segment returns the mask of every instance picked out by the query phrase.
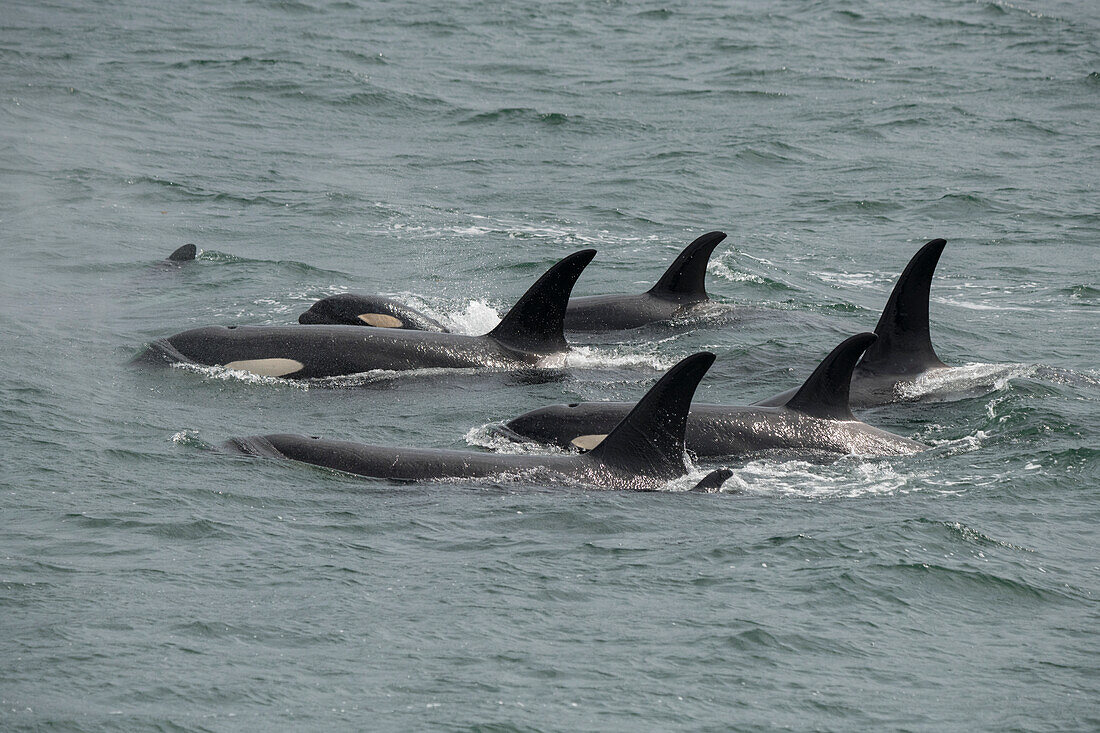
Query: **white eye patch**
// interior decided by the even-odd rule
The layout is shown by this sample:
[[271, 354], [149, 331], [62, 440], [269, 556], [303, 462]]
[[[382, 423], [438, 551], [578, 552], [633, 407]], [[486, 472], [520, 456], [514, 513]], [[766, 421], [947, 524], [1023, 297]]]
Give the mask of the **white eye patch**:
[[582, 450], [589, 451], [598, 446], [608, 436], [605, 434], [592, 434], [577, 436], [570, 441], [572, 445]]
[[283, 358], [269, 358], [267, 359], [241, 360], [228, 363], [223, 366], [227, 369], [250, 372], [262, 376], [282, 377], [303, 370], [304, 364], [296, 360]]
[[403, 322], [397, 318], [386, 314], [372, 313], [358, 314], [358, 318], [366, 324], [370, 326], [385, 328], [399, 328], [403, 326]]

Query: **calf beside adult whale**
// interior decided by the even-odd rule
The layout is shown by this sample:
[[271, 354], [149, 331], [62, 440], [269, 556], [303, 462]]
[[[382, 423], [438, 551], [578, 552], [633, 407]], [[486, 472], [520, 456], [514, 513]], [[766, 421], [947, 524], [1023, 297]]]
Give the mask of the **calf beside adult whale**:
[[[946, 244], [945, 239], [934, 239], [925, 244], [911, 259], [897, 281], [877, 324], [874, 332], [879, 338], [867, 348], [853, 372], [851, 383], [851, 405], [858, 408], [874, 406], [902, 400], [900, 387], [930, 373], [949, 368], [938, 357], [931, 343], [929, 316], [929, 302], [931, 282], [938, 262]], [[793, 389], [754, 404], [761, 406], [776, 406], [784, 404], [794, 395]]]
[[[699, 236], [683, 250], [651, 289], [644, 293], [633, 295], [578, 296], [570, 299], [565, 317], [566, 331], [587, 332], [631, 329], [688, 315], [692, 308], [710, 300], [705, 288], [706, 268], [713, 250], [726, 236], [724, 232], [715, 231]], [[447, 332], [445, 327], [422, 313], [395, 300], [375, 295], [342, 294], [319, 300], [298, 318], [301, 324], [336, 324], [382, 326], [402, 329]]]
[[[520, 473], [532, 480], [565, 480], [581, 484], [586, 488], [654, 490], [688, 473], [684, 444], [685, 425], [690, 404], [698, 384], [715, 359], [713, 354], [703, 352], [690, 356], [669, 370], [636, 405], [631, 407], [598, 447], [583, 455], [525, 455], [375, 446], [289, 434], [277, 434], [230, 439], [225, 447], [248, 455], [290, 459], [368, 477], [405, 481], [501, 477]], [[695, 488], [715, 489], [732, 473], [727, 469], [719, 469], [706, 476]]]
[[[927, 446], [856, 420], [849, 407], [849, 386], [854, 366], [866, 349], [877, 341], [875, 334], [865, 333], [850, 337], [832, 351], [793, 395], [780, 406], [734, 406], [701, 404], [691, 407], [686, 426], [686, 447], [700, 457], [742, 457], [765, 451], [787, 454], [856, 453], [866, 455], [903, 455], [919, 452]], [[587, 449], [600, 447], [606, 435], [630, 410], [630, 404], [619, 402], [589, 402], [540, 408], [508, 421], [497, 432], [513, 440]]]
[[595, 250], [581, 250], [561, 260], [536, 281], [491, 332], [481, 336], [334, 325], [306, 326], [212, 326], [186, 331], [153, 343], [137, 360], [197, 363], [287, 378], [313, 378], [351, 374], [374, 370], [403, 370], [434, 367], [453, 368], [493, 366], [500, 367], [529, 366], [551, 354], [568, 350], [563, 331], [566, 305], [574, 283], [595, 254]]

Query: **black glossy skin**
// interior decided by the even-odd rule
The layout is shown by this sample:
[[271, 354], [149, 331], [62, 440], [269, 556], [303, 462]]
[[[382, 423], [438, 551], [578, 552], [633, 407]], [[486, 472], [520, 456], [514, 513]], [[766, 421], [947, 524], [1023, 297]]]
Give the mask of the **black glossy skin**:
[[452, 368], [475, 367], [514, 367], [534, 364], [544, 355], [514, 350], [503, 345], [491, 337], [336, 325], [332, 326], [211, 326], [186, 331], [153, 343], [149, 349], [166, 360], [221, 366], [238, 361], [277, 358], [297, 360], [304, 365], [300, 371], [284, 375], [287, 379], [313, 378], [352, 374], [373, 370], [402, 370], [438, 367]]
[[[716, 230], [697, 237], [677, 257], [653, 287], [645, 293], [626, 295], [579, 296], [570, 299], [565, 314], [565, 329], [574, 332], [594, 332], [633, 329], [655, 323], [662, 323], [691, 314], [691, 308], [710, 301], [705, 289], [705, 273], [710, 256], [717, 245], [727, 236]], [[379, 308], [395, 306], [394, 316], [409, 324], [403, 327], [424, 330], [446, 330], [433, 320], [416, 310], [379, 296], [349, 294], [319, 301], [299, 319], [309, 317], [309, 323], [340, 323], [348, 325], [364, 325], [359, 315], [375, 305]], [[374, 310], [379, 313], [388, 313], [384, 310]]]
[[342, 294], [322, 299], [314, 303], [309, 310], [299, 316], [299, 323], [307, 325], [370, 325], [360, 318], [364, 314], [381, 314], [395, 318], [402, 324], [394, 328], [445, 333], [450, 331], [441, 324], [417, 310], [392, 299], [373, 295]]
[[[827, 355], [800, 388], [780, 407], [701, 405], [691, 407], [686, 416], [685, 443], [687, 449], [699, 456], [725, 456], [742, 457], [765, 451], [802, 454], [849, 453], [884, 455], [913, 453], [925, 448], [916, 442], [878, 429], [856, 420], [849, 407], [849, 390], [852, 372], [857, 362], [878, 337], [867, 332], [847, 338]], [[630, 408], [629, 404], [596, 402], [553, 406], [535, 410], [505, 423], [500, 432], [506, 437], [568, 447], [579, 436], [603, 436]], [[590, 440], [577, 443], [581, 448], [591, 445]]]
[[[899, 277], [876, 326], [875, 333], [878, 338], [867, 350], [854, 369], [850, 389], [850, 405], [857, 408], [876, 406], [901, 401], [900, 386], [929, 373], [949, 368], [938, 357], [930, 340], [929, 299], [931, 282], [940, 257], [946, 245], [944, 239], [934, 239], [925, 244], [911, 259]], [[784, 405], [796, 391], [790, 390], [754, 404], [761, 406]]]
[[634, 329], [654, 323], [666, 322], [687, 315], [693, 306], [709, 301], [707, 295], [695, 296], [665, 297], [647, 292], [634, 295], [579, 296], [571, 298], [566, 313], [565, 326], [568, 331], [587, 332]]
[[[858, 367], [853, 374], [851, 386], [851, 406], [856, 409], [874, 407], [902, 401], [899, 390], [902, 384], [910, 382], [932, 371], [950, 368], [942, 365], [937, 367], [931, 366], [927, 369], [913, 372], [901, 372], [881, 374], [873, 373]], [[797, 390], [791, 389], [755, 403], [756, 406], [775, 406], [784, 404]]]
[[344, 441], [327, 440], [292, 434], [276, 434], [233, 439], [226, 445], [249, 455], [291, 459], [362, 476], [404, 481], [415, 481], [503, 477], [521, 474], [535, 480], [545, 478], [579, 483], [587, 487], [644, 490], [658, 488], [686, 472], [686, 468], [675, 474], [643, 475], [611, 467], [587, 456], [494, 454], [469, 451], [423, 449], [365, 445]]
[[[854, 453], [865, 455], [905, 455], [925, 450], [924, 445], [858, 421], [824, 419], [807, 415], [786, 407], [733, 406], [701, 404], [690, 407], [685, 440], [687, 450], [699, 457], [742, 457], [761, 452], [779, 452], [787, 454]], [[506, 422], [501, 434], [514, 440], [569, 448], [573, 439], [581, 435], [606, 435], [630, 410], [632, 404], [620, 402], [592, 402], [549, 406], [531, 411]]]
[[[587, 487], [643, 490], [656, 489], [688, 472], [684, 449], [684, 434], [688, 410], [700, 379], [714, 361], [714, 354], [703, 352], [687, 357], [667, 372], [636, 404], [631, 406], [601, 445], [583, 456], [505, 455], [479, 452], [385, 447], [283, 434], [232, 439], [226, 447], [249, 455], [291, 459], [364, 476], [406, 481], [525, 476], [533, 480], [564, 479]], [[715, 489], [729, 475], [728, 471], [713, 472], [698, 485], [700, 489]]]
[[245, 369], [258, 373], [293, 378], [317, 378], [359, 373], [374, 370], [403, 370], [429, 368], [520, 367], [537, 363], [543, 356], [568, 350], [563, 333], [564, 314], [571, 290], [580, 274], [595, 255], [595, 250], [580, 250], [560, 260], [536, 281], [490, 333], [478, 336], [386, 328], [334, 325], [288, 326], [212, 326], [190, 330], [153, 343], [137, 361], [177, 361]]

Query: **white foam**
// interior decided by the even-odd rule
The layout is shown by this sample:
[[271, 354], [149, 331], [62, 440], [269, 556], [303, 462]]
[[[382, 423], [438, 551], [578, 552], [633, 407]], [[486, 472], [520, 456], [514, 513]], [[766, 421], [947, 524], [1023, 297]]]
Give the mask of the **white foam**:
[[750, 494], [810, 497], [851, 497], [905, 494], [930, 488], [927, 481], [933, 474], [904, 470], [887, 460], [871, 461], [862, 458], [840, 459], [830, 464], [817, 464], [804, 461], [777, 462], [769, 460], [753, 461], [734, 471], [734, 475], [723, 484], [722, 491], [740, 490]]
[[723, 262], [714, 259], [708, 266], [707, 271], [719, 277], [734, 282], [749, 282], [759, 284], [766, 284], [766, 280], [762, 276], [747, 272], [732, 269]]
[[486, 448], [499, 453], [530, 455], [561, 454], [566, 452], [554, 446], [544, 445], [532, 442], [515, 442], [499, 434], [495, 429], [500, 423], [492, 423], [469, 429], [465, 436], [466, 442], [472, 446]]
[[288, 386], [304, 390], [309, 390], [309, 382], [304, 380], [293, 380], [277, 377], [260, 375], [252, 372], [229, 369], [221, 366], [211, 366], [185, 362], [172, 363], [173, 368], [180, 368], [195, 372], [207, 378], [225, 381], [236, 381], [251, 384]]
[[1037, 367], [1023, 364], [1000, 364], [972, 363], [966, 365], [933, 370], [925, 373], [913, 381], [899, 383], [896, 387], [897, 396], [903, 400], [918, 400], [962, 393], [982, 394], [987, 392], [1005, 390], [1011, 378], [1034, 376]]
[[[672, 356], [659, 354], [655, 351], [645, 353], [616, 348], [580, 346], [572, 346], [569, 351], [552, 354], [539, 360], [538, 365], [541, 368], [555, 369], [566, 368], [582, 369], [587, 368], [624, 367], [630, 368], [645, 367], [660, 371], [666, 371], [681, 359]], [[648, 344], [648, 348], [653, 348], [656, 344]]]

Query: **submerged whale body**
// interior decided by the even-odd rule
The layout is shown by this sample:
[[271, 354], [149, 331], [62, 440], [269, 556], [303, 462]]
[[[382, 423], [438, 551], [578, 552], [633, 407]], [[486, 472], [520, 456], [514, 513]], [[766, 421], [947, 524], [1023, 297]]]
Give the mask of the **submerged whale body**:
[[490, 333], [481, 336], [334, 325], [302, 326], [212, 326], [186, 331], [151, 344], [137, 361], [166, 361], [218, 366], [268, 376], [299, 378], [327, 377], [376, 370], [403, 370], [424, 368], [511, 367], [532, 365], [548, 355], [569, 349], [562, 333], [566, 303], [577, 278], [595, 254], [595, 250], [581, 250], [561, 260], [536, 281]]
[[[723, 232], [715, 231], [700, 236], [685, 248], [652, 288], [644, 294], [628, 295], [579, 296], [570, 299], [565, 316], [565, 328], [570, 331], [585, 332], [632, 329], [654, 323], [664, 322], [690, 314], [691, 308], [709, 301], [705, 288], [706, 267], [715, 247], [727, 236]], [[342, 294], [319, 300], [298, 318], [300, 323], [384, 326], [403, 329], [447, 332], [446, 328], [421, 312], [391, 299], [373, 295]]]
[[[856, 420], [849, 409], [849, 385], [854, 365], [867, 348], [876, 342], [874, 334], [867, 333], [849, 337], [830, 353], [807, 380], [789, 399], [779, 406], [750, 406], [696, 405], [691, 408], [686, 425], [686, 447], [698, 457], [741, 457], [765, 451], [789, 454], [856, 453], [868, 455], [903, 455], [924, 450], [924, 445]], [[512, 440], [586, 449], [601, 445], [605, 435], [631, 408], [627, 402], [589, 402], [540, 408], [508, 421], [496, 431]]]
[[[254, 456], [290, 459], [363, 476], [406, 481], [496, 477], [520, 472], [533, 478], [579, 482], [587, 488], [654, 490], [687, 473], [688, 467], [684, 447], [685, 420], [697, 385], [715, 359], [713, 354], [702, 352], [688, 357], [668, 371], [625, 416], [598, 447], [583, 455], [525, 455], [375, 446], [288, 434], [276, 434], [232, 439], [225, 444], [228, 449]], [[699, 484], [699, 489], [713, 489], [732, 473], [726, 468], [706, 476]]]
[[[938, 357], [931, 343], [929, 317], [929, 300], [931, 283], [937, 264], [946, 244], [945, 239], [934, 239], [925, 244], [910, 260], [894, 287], [874, 331], [878, 338], [866, 351], [852, 373], [851, 404], [858, 409], [902, 400], [899, 387], [931, 372], [949, 368]], [[792, 390], [755, 403], [760, 406], [782, 405], [793, 395]]]

